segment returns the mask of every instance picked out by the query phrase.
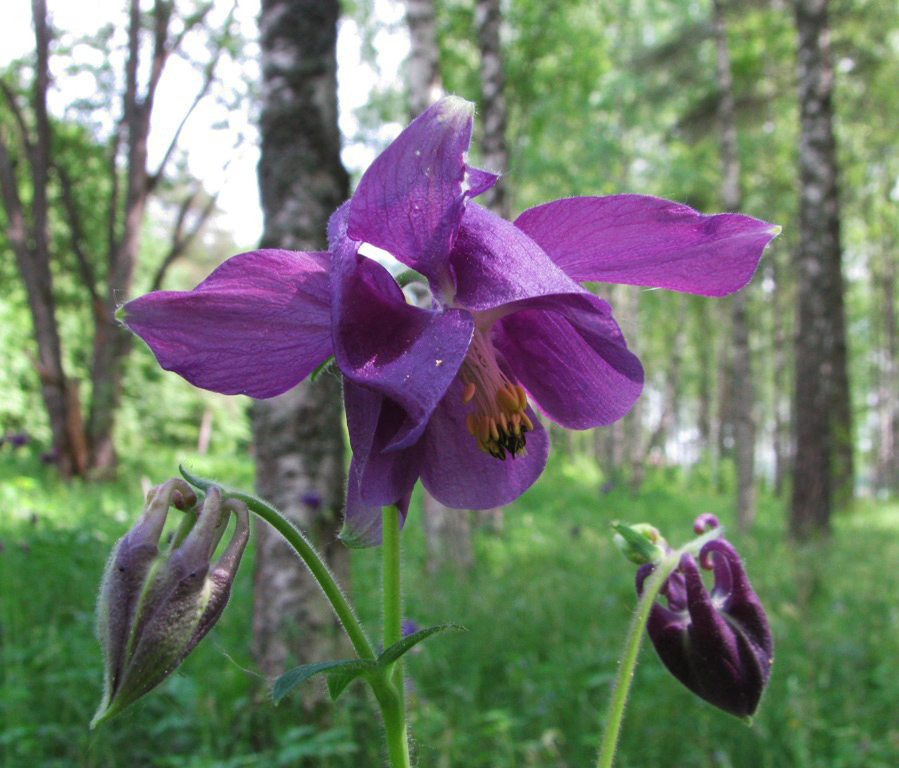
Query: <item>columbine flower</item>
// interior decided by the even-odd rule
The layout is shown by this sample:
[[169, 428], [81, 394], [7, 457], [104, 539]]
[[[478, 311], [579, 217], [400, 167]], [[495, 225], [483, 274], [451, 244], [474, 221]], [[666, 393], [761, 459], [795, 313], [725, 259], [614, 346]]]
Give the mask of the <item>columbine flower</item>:
[[[157, 545], [171, 504], [185, 510], [197, 502], [194, 492], [183, 480], [173, 479], [151, 490], [142, 517], [117, 544], [106, 567], [97, 604], [97, 629], [105, 660], [104, 695], [91, 727], [116, 714], [159, 684], [183, 661], [219, 618], [230, 596], [231, 586], [249, 536], [248, 510], [242, 502], [230, 500], [223, 505], [217, 488], [210, 490], [191, 529], [183, 539], [176, 535], [168, 551], [161, 554]], [[237, 523], [231, 539], [214, 565], [209, 562], [233, 510]]]
[[[719, 537], [704, 544], [699, 553], [699, 565], [714, 572], [714, 587], [708, 593], [692, 554], [683, 554], [677, 569], [667, 580], [661, 591], [667, 599], [667, 608], [657, 602], [652, 607], [647, 626], [649, 636], [661, 660], [672, 674], [691, 691], [720, 709], [747, 720], [756, 710], [770, 673], [773, 660], [773, 641], [766, 615], [746, 576], [740, 556], [729, 542]], [[698, 533], [718, 525], [714, 516], [701, 516], [693, 529]], [[637, 571], [637, 592], [642, 595], [643, 584], [653, 569], [653, 565], [644, 565]]]
[[[564, 199], [529, 209], [511, 224], [471, 201], [498, 178], [466, 164], [474, 106], [450, 96], [425, 111], [372, 163], [352, 198], [330, 219], [328, 252], [255, 251], [231, 258], [191, 292], [155, 292], [126, 304], [121, 319], [150, 345], [161, 365], [202, 388], [260, 398], [275, 396], [298, 383], [333, 354], [342, 375], [353, 459], [350, 471], [344, 539], [353, 544], [372, 544], [380, 538], [380, 507], [396, 503], [403, 512], [418, 478], [434, 497], [449, 507], [481, 509], [506, 504], [527, 489], [544, 469], [549, 440], [532, 407], [563, 426], [580, 429], [613, 423], [629, 410], [642, 389], [643, 373], [639, 360], [629, 351], [607, 303], [580, 286], [578, 281], [620, 282], [720, 297], [741, 288], [751, 277], [764, 247], [778, 230], [770, 225], [736, 213], [705, 217], [684, 206], [655, 198], [632, 195]], [[359, 250], [365, 243], [385, 250], [427, 279], [433, 306], [413, 307], [385, 268]]]

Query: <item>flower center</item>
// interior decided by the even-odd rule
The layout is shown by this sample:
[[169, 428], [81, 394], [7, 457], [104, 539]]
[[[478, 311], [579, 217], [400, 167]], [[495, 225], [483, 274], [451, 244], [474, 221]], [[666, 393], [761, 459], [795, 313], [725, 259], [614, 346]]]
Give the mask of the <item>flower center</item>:
[[466, 422], [468, 430], [475, 439], [481, 451], [501, 460], [505, 460], [507, 454], [514, 456], [525, 454], [526, 433], [533, 430], [533, 424], [525, 412], [528, 404], [526, 393], [520, 384], [513, 384], [499, 368], [495, 351], [488, 335], [490, 330], [476, 329], [470, 347], [460, 369], [460, 375], [463, 385], [463, 404], [472, 403], [473, 409], [467, 414]]

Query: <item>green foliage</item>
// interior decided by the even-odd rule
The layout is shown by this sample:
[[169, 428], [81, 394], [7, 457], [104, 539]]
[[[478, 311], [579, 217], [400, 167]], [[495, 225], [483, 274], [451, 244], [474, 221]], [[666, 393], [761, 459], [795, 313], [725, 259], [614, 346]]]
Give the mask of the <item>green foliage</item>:
[[[634, 605], [633, 566], [624, 562], [610, 540], [612, 519], [650, 520], [673, 541], [685, 537], [697, 512], [711, 512], [732, 524], [729, 498], [688, 482], [677, 469], [651, 473], [639, 497], [618, 486], [599, 494], [601, 476], [592, 462], [556, 456], [544, 480], [506, 511], [503, 531], [477, 534], [475, 567], [468, 573], [428, 571], [418, 504], [414, 503], [406, 530], [406, 616], [420, 623], [458, 622], [470, 630], [419, 646], [404, 656], [412, 730], [420, 764], [494, 768], [591, 764], [620, 646]], [[250, 647], [251, 567], [238, 576], [231, 604], [211, 634], [169, 681], [111, 723], [89, 735], [86, 726], [102, 689], [100, 655], [93, 633], [93, 603], [106, 556], [141, 508], [140, 476], [147, 473], [155, 483], [174, 473], [178, 457], [149, 457], [122, 472], [128, 483], [62, 485], [30, 453], [0, 453], [0, 623], [3, 633], [0, 691], [0, 761], [5, 766], [291, 766], [303, 764], [333, 768], [379, 764], [383, 737], [363, 687], [348, 689], [322, 728], [315, 728], [290, 697], [273, 709], [266, 695], [270, 683], [254, 673]], [[899, 575], [886, 565], [899, 558], [899, 506], [870, 505], [838, 520], [834, 539], [794, 549], [785, 543], [780, 504], [765, 498], [753, 532], [728, 534], [746, 559], [750, 579], [769, 610], [776, 643], [775, 670], [753, 727], [749, 730], [691, 696], [668, 675], [647, 644], [643, 649], [620, 752], [621, 766], [666, 764], [682, 766], [888, 768], [899, 743], [899, 733], [888, 715], [899, 694], [893, 667], [899, 647], [895, 601]], [[375, 628], [379, 621], [379, 552], [354, 552], [353, 588], [364, 624]], [[246, 458], [219, 456], [190, 461], [197, 471], [250, 487]]]

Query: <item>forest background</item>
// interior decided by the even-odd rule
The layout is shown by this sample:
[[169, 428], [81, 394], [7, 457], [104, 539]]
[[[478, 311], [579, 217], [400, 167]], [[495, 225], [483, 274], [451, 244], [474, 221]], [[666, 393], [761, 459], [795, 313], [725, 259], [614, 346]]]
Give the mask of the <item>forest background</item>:
[[[834, 231], [818, 194], [804, 155], [800, 11], [815, 2], [508, 2], [358, 2], [342, 5], [337, 60], [344, 164], [354, 180], [405, 124], [422, 96], [453, 92], [479, 104], [472, 159], [507, 170], [497, 208], [511, 213], [560, 196], [631, 192], [668, 197], [708, 213], [734, 207], [784, 227], [740, 298], [710, 300], [624, 286], [598, 285], [646, 367], [646, 390], [634, 412], [613, 427], [578, 434], [554, 429], [551, 465], [536, 487], [507, 509], [478, 517], [417, 499], [407, 534], [407, 613], [422, 625], [456, 621], [470, 632], [430, 643], [409, 664], [412, 722], [422, 765], [588, 765], [633, 597], [630, 569], [617, 561], [606, 530], [611, 519], [651, 520], [676, 541], [697, 512], [715, 512], [728, 525], [770, 614], [777, 644], [775, 675], [752, 730], [688, 699], [645, 648], [619, 763], [727, 766], [888, 766], [899, 752], [896, 724], [899, 575], [899, 386], [897, 300], [899, 10], [887, 0], [829, 2], [829, 51], [838, 187], [836, 268], [842, 280], [817, 297], [829, 315], [844, 316], [846, 386], [842, 407], [817, 391], [802, 355], [828, 370], [840, 367], [837, 342], [809, 350], [799, 316], [810, 291], [808, 230]], [[314, 690], [272, 711], [264, 698], [271, 667], [308, 660], [331, 641], [327, 622], [292, 622], [281, 655], [273, 659], [247, 563], [221, 626], [162, 689], [95, 734], [85, 730], [102, 683], [91, 609], [107, 551], [139, 512], [144, 484], [173, 475], [180, 460], [236, 486], [253, 487], [263, 420], [245, 400], [205, 394], [159, 369], [149, 352], [107, 321], [119, 301], [155, 287], [190, 289], [222, 260], [265, 239], [248, 175], [266, 106], [253, 4], [155, 2], [120, 8], [84, 36], [47, 26], [44, 46], [5, 64], [0, 105], [0, 175], [6, 172], [0, 253], [0, 435], [0, 752], [6, 765], [377, 765], [382, 741], [360, 689], [331, 711]], [[796, 465], [802, 406], [815, 405], [829, 452], [825, 472]], [[362, 551], [347, 565], [363, 617], [376, 621], [377, 556]], [[59, 363], [47, 363], [34, 296], [51, 289]], [[795, 489], [809, 484], [829, 490], [809, 518]], [[54, 426], [53, 388], [66, 416]], [[500, 10], [491, 48], [489, 6]], [[504, 109], [498, 151], [495, 109]], [[16, 196], [25, 237], [16, 230]]]

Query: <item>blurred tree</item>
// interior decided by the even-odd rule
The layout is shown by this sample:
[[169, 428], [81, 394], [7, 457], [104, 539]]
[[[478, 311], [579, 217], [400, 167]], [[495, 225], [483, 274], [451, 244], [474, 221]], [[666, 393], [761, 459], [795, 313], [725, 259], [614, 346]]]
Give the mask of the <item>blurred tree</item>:
[[[261, 247], [314, 251], [327, 249], [326, 226], [330, 215], [349, 195], [349, 177], [340, 160], [340, 135], [337, 122], [336, 36], [340, 9], [338, 0], [263, 0], [259, 21], [262, 61], [261, 153], [258, 174], [265, 224]], [[273, 399], [253, 403], [252, 415], [256, 462], [257, 491], [306, 532], [342, 583], [348, 582], [348, 551], [337, 539], [345, 482], [345, 452], [340, 380], [328, 369], [312, 382], [308, 381]], [[286, 543], [265, 524], [258, 523], [254, 579], [253, 651], [265, 675], [278, 675], [288, 663], [304, 663], [333, 657], [342, 636], [329, 605], [311, 576]], [[305, 703], [313, 705], [319, 701], [312, 693]]]
[[845, 501], [852, 491], [852, 445], [846, 347], [836, 148], [833, 129], [833, 74], [826, 0], [794, 0], [794, 8], [798, 42], [798, 91], [800, 116], [799, 174], [800, 178], [798, 327], [796, 337], [795, 423], [796, 449], [789, 532], [795, 537], [804, 538], [815, 532], [828, 532], [833, 502]]
[[[173, 3], [156, 0], [151, 13], [142, 13], [138, 0], [130, 0], [122, 73], [115, 72], [109, 55], [116, 29], [110, 24], [90, 44], [103, 52], [103, 64], [91, 74], [98, 87], [88, 100], [91, 110], [104, 110], [106, 123], [113, 117], [115, 99], [121, 99], [121, 111], [112, 128], [105, 166], [90, 180], [82, 178], [91, 142], [82, 142], [76, 151], [66, 151], [68, 134], [51, 120], [47, 106], [51, 83], [50, 49], [54, 34], [49, 24], [45, 0], [32, 0], [36, 47], [30, 97], [26, 108], [13, 78], [2, 80], [2, 90], [18, 134], [16, 143], [0, 133], [0, 182], [7, 218], [7, 237], [16, 256], [19, 274], [27, 293], [38, 352], [37, 366], [59, 469], [64, 476], [107, 474], [115, 469], [114, 425], [120, 401], [126, 359], [132, 347], [132, 336], [119, 328], [113, 317], [117, 304], [130, 293], [138, 264], [141, 228], [151, 194], [161, 191], [185, 121], [210, 90], [221, 57], [234, 40], [231, 15], [218, 30], [207, 26], [211, 4], [205, 2], [179, 15]], [[63, 254], [55, 251], [51, 230], [57, 223], [48, 201], [57, 190], [59, 214], [67, 227], [66, 256], [71, 255], [82, 295], [89, 300], [93, 324], [93, 341], [90, 365], [90, 399], [85, 420], [77, 380], [68, 374], [58, 318], [59, 286], [53, 275], [55, 262], [63, 263]], [[186, 37], [197, 30], [208, 42], [200, 89], [155, 169], [148, 166], [148, 139], [158, 86], [169, 58], [182, 50]], [[214, 199], [198, 206], [199, 187], [194, 183], [183, 201], [167, 254], [157, 268], [157, 285], [170, 264], [181, 255], [214, 210]]]
[[[753, 410], [755, 402], [747, 315], [749, 287], [729, 297], [731, 316], [731, 340], [730, 351], [732, 400], [730, 410], [734, 425], [734, 451], [737, 474], [736, 520], [740, 528], [748, 528], [755, 516], [755, 424]], [[725, 13], [722, 0], [712, 0], [712, 24], [716, 55], [716, 81], [718, 92], [717, 118], [722, 172], [721, 197], [724, 210], [738, 213], [742, 204], [735, 104]]]
[[[504, 87], [505, 79], [500, 31], [502, 20], [500, 0], [475, 0], [474, 18], [480, 55], [481, 95], [479, 106], [482, 128], [480, 134], [481, 162], [486, 169], [499, 174], [506, 174], [508, 170], [508, 156], [506, 144], [507, 113]], [[506, 188], [506, 178], [502, 175], [497, 183], [479, 198], [479, 204], [483, 205], [504, 218], [509, 218], [510, 209]]]
[[410, 48], [406, 63], [406, 73], [408, 88], [408, 109], [410, 118], [415, 118], [443, 95], [443, 89], [440, 72], [439, 50], [436, 37], [436, 20], [434, 0], [405, 0], [406, 18], [410, 40]]

